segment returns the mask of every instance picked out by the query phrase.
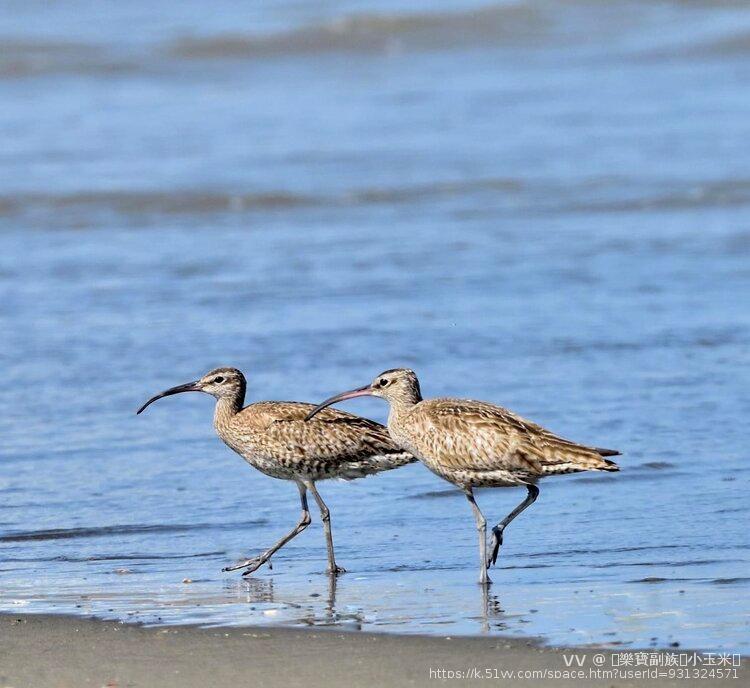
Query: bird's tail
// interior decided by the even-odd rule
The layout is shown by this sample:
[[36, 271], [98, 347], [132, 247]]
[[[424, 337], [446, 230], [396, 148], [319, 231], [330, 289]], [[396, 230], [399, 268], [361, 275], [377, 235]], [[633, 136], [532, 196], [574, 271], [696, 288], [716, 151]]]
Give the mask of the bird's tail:
[[586, 471], [599, 471], [616, 472], [620, 470], [618, 464], [611, 460], [603, 457], [620, 455], [619, 451], [607, 449], [588, 447], [580, 445], [566, 446], [561, 452], [560, 447], [544, 460], [542, 467], [544, 475], [565, 474]]

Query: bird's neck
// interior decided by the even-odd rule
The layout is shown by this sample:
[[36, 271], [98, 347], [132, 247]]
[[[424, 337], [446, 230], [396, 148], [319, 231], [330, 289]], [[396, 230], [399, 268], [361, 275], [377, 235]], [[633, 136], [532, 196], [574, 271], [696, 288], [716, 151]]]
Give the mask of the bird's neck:
[[390, 400], [390, 407], [388, 421], [388, 426], [397, 425], [414, 406], [421, 401], [421, 395], [409, 395], [411, 396], [397, 397]]
[[218, 398], [216, 403], [214, 417], [214, 426], [220, 434], [222, 429], [227, 427], [234, 416], [243, 408], [244, 400], [244, 392], [229, 396]]

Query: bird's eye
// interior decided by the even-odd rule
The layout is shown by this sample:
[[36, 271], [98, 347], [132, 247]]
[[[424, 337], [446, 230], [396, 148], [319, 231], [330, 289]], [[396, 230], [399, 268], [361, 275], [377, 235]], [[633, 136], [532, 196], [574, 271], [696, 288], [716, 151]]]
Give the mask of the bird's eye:
[[224, 377], [220, 376], [218, 376], [212, 381], [215, 383], [219, 383], [219, 384], [224, 382]]
[[379, 385], [382, 387], [384, 387], [388, 385], [388, 380], [385, 378], [381, 378], [379, 381]]

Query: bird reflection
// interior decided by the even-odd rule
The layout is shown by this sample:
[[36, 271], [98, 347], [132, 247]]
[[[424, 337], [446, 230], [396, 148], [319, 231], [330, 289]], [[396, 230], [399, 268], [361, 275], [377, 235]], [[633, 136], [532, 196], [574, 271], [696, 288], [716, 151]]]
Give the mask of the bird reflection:
[[326, 615], [330, 623], [333, 624], [337, 621], [336, 602], [336, 595], [338, 580], [338, 576], [329, 574], [328, 579], [328, 592], [326, 604]]
[[504, 612], [497, 595], [491, 593], [489, 586], [481, 586], [482, 592], [482, 611], [480, 625], [482, 633], [489, 633], [491, 629], [506, 629], [508, 624], [503, 620]]
[[248, 577], [226, 586], [242, 596], [247, 604], [272, 605], [284, 614], [284, 620], [311, 626], [345, 624], [361, 631], [364, 614], [360, 609], [339, 614], [336, 603], [338, 580], [336, 575], [328, 574], [325, 596], [315, 591], [304, 593], [298, 588], [286, 588], [287, 592], [282, 592], [285, 588], [274, 587], [274, 579], [268, 577], [260, 578]]
[[246, 594], [248, 602], [255, 603], [275, 603], [274, 586], [274, 582], [273, 578], [259, 578], [245, 577], [238, 587]]

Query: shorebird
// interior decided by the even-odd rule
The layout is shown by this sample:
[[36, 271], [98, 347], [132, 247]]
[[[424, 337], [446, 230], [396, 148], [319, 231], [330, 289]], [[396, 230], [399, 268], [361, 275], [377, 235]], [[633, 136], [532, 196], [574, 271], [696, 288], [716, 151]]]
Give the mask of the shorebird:
[[[333, 396], [317, 406], [307, 415], [308, 420], [330, 405], [348, 399], [361, 396], [376, 396], [386, 400], [390, 406], [387, 428], [391, 437], [398, 446], [414, 455], [432, 471], [463, 491], [471, 505], [479, 534], [480, 566], [480, 584], [491, 583], [486, 569], [496, 562], [504, 531], [510, 522], [535, 501], [539, 493], [536, 483], [542, 477], [590, 470], [599, 471], [619, 471], [617, 464], [605, 457], [621, 454], [615, 450], [587, 446], [567, 440], [506, 409], [486, 402], [449, 398], [422, 399], [418, 378], [411, 369], [392, 369], [379, 374], [370, 385]], [[488, 547], [486, 539], [486, 521], [474, 498], [473, 489], [477, 487], [505, 487], [524, 486], [527, 490], [527, 497], [492, 529], [492, 540]]]
[[243, 408], [246, 390], [246, 378], [237, 368], [223, 367], [211, 371], [198, 380], [167, 389], [148, 400], [136, 413], [139, 414], [156, 400], [183, 392], [204, 392], [216, 398], [214, 428], [221, 439], [252, 466], [268, 476], [294, 482], [298, 487], [302, 510], [299, 522], [289, 533], [259, 555], [224, 568], [223, 572], [244, 569], [242, 576], [248, 575], [270, 560], [273, 554], [304, 530], [311, 522], [307, 499], [307, 490], [311, 492], [319, 508], [326, 538], [329, 573], [336, 574], [346, 571], [336, 564], [329, 511], [316, 487], [316, 481], [332, 478], [354, 479], [396, 468], [417, 460], [390, 439], [385, 427], [373, 421], [333, 409], [319, 417], [319, 423], [304, 422], [314, 405], [299, 402], [267, 401], [253, 403]]

